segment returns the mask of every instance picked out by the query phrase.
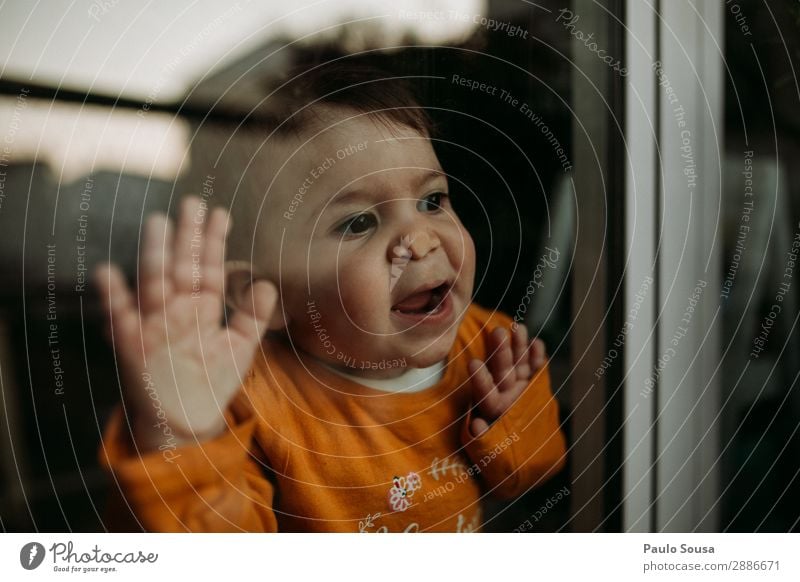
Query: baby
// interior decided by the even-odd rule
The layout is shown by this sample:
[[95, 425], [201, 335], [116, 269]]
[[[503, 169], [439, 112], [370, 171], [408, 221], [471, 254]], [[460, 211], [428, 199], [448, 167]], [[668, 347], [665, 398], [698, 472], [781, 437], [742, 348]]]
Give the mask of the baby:
[[431, 145], [431, 122], [403, 82], [363, 67], [327, 66], [302, 75], [286, 93], [296, 111], [271, 126], [251, 164], [265, 175], [261, 196], [241, 193], [213, 211], [198, 196], [183, 199], [175, 230], [163, 214], [147, 219], [141, 253], [138, 302], [115, 265], [99, 267], [95, 278], [109, 314], [109, 327], [125, 386], [124, 407], [109, 421], [100, 458], [112, 472], [122, 497], [139, 524], [118, 522], [112, 527], [168, 531], [339, 531], [349, 532], [478, 531], [482, 525], [481, 502], [486, 496], [513, 498], [537, 486], [564, 467], [566, 452], [541, 340], [529, 342], [525, 327], [472, 303], [475, 268], [474, 243], [451, 207], [446, 176]]

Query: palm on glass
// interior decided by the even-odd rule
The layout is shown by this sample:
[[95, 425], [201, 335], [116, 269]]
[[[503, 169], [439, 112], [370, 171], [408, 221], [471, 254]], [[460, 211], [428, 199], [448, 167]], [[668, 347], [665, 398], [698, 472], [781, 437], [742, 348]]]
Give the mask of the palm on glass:
[[219, 207], [209, 213], [199, 198], [192, 196], [183, 200], [175, 234], [171, 221], [162, 214], [151, 214], [145, 225], [140, 261], [138, 304], [118, 267], [109, 263], [98, 268], [95, 279], [108, 317], [109, 329], [121, 369], [126, 402], [134, 417], [134, 432], [137, 444], [148, 449], [155, 448], [163, 432], [156, 427], [167, 421], [176, 439], [182, 442], [212, 438], [225, 430], [224, 411], [241, 386], [242, 375], [248, 370], [276, 304], [277, 290], [269, 281], [256, 281], [249, 288], [248, 309], [237, 310], [225, 326], [223, 322], [224, 247], [230, 221], [226, 212]]
[[469, 371], [472, 378], [473, 398], [475, 405], [469, 429], [475, 437], [482, 435], [492, 423], [510, 408], [530, 382], [532, 377], [545, 363], [545, 343], [539, 338], [529, 342], [527, 328], [521, 324], [511, 334], [503, 328], [495, 328], [489, 337], [488, 348], [489, 357], [487, 363], [475, 358], [469, 362]]

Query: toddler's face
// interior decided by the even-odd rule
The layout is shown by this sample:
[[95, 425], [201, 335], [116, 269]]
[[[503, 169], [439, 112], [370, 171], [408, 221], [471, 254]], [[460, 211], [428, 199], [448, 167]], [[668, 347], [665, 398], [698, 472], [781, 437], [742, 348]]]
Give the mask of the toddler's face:
[[269, 275], [279, 288], [290, 340], [300, 349], [348, 372], [369, 377], [393, 377], [408, 367], [426, 367], [446, 357], [472, 295], [475, 267], [474, 242], [453, 211], [448, 195], [448, 183], [429, 140], [409, 128], [389, 127], [365, 115], [342, 112], [291, 141], [290, 159], [279, 172], [268, 194], [267, 235], [270, 249], [280, 249], [277, 263], [272, 259]]

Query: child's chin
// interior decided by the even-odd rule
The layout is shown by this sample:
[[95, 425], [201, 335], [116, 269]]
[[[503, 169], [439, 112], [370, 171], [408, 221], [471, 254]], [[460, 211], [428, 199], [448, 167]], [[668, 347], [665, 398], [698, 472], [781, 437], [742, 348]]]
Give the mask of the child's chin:
[[426, 350], [426, 352], [415, 357], [408, 359], [409, 367], [418, 368], [424, 368], [432, 366], [437, 363], [445, 360], [449, 352], [450, 351], [447, 349], [436, 350]]
[[409, 358], [412, 367], [422, 368], [431, 366], [446, 359], [452, 348], [455, 338], [455, 331], [441, 336], [433, 343], [427, 342], [421, 345], [417, 349], [417, 353], [413, 358]]

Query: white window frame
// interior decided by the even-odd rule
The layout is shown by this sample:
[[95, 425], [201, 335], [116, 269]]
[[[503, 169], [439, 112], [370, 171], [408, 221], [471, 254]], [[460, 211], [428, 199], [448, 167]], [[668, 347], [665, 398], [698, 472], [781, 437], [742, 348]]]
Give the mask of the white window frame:
[[[626, 4], [626, 58], [625, 119], [627, 150], [625, 189], [627, 254], [625, 278], [626, 312], [634, 307], [642, 281], [650, 276], [654, 281], [625, 343], [625, 418], [623, 443], [623, 530], [642, 532], [719, 531], [721, 313], [719, 295], [721, 280], [721, 175], [723, 151], [723, 2], [719, 0], [629, 0]], [[688, 326], [672, 352], [668, 350], [689, 304], [688, 296], [701, 279], [706, 285]], [[690, 190], [681, 148], [688, 135], [695, 164], [696, 186]], [[685, 127], [679, 128], [675, 112], [676, 96], [685, 113]], [[650, 393], [645, 383], [656, 375], [660, 359], [664, 364]], [[661, 61], [663, 76], [656, 76], [653, 62]], [[665, 78], [675, 94], [668, 94]]]

